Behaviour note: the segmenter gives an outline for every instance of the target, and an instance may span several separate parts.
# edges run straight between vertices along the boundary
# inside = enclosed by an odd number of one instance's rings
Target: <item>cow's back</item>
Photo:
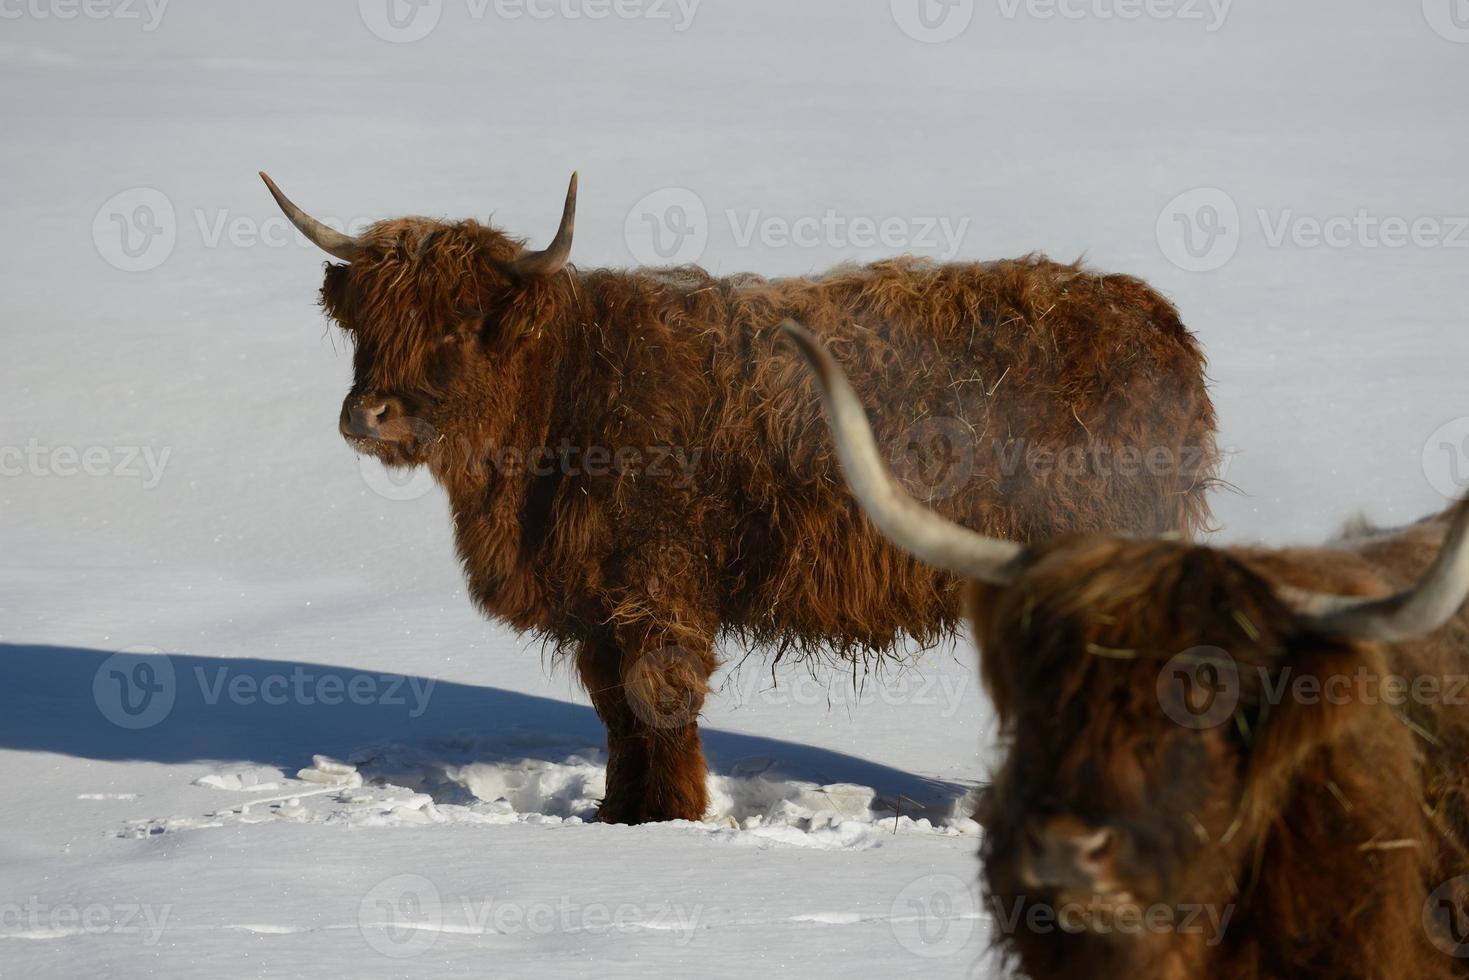
[[[777,328],[788,317],[805,324],[834,352],[867,405],[880,445],[917,498],[968,528],[1025,541],[1071,530],[1190,534],[1208,519],[1204,497],[1215,467],[1214,416],[1205,386],[1202,353],[1169,304],[1140,281],[1030,258],[1010,262],[941,266],[909,259],[839,270],[817,280],[723,282],[728,327],[714,339],[710,374],[722,399],[707,438],[726,484],[737,541],[725,571],[726,622],[773,642],[884,649],[902,632],[930,641],[952,625],[957,599],[956,582],[898,553],[862,516],[845,488],[809,372]]]

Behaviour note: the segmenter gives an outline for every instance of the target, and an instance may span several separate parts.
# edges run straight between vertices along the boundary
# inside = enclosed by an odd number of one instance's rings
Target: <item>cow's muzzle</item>
[[[349,398],[344,402],[338,426],[343,436],[350,439],[397,443],[414,438],[413,433],[402,402],[398,399],[369,392]]]
[[[1114,862],[1117,851],[1117,836],[1112,829],[1094,827],[1069,817],[1053,817],[1034,821],[1028,829],[1021,855],[1021,882],[1029,888],[1070,895],[1097,895],[1117,890]]]

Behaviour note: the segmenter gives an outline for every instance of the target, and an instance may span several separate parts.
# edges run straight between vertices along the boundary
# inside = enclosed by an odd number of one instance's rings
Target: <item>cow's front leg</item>
[[[584,644],[578,656],[578,671],[608,732],[609,755],[606,794],[597,814],[603,822],[629,824],[678,819],[702,820],[708,805],[707,774],[697,723],[714,665],[711,645],[612,640]]]

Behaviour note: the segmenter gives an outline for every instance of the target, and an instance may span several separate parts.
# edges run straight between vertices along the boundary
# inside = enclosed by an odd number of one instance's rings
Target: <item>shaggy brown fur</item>
[[[1392,645],[1329,642],[1305,633],[1275,594],[1279,584],[1344,595],[1381,595],[1410,586],[1435,556],[1448,524],[1447,514],[1394,534],[1368,534],[1318,550],[1213,549],[1176,543],[1071,535],[1027,549],[1017,581],[1009,587],[968,586],[968,599],[1007,753],[981,806],[986,889],[994,908],[1012,919],[997,941],[1023,975],[1040,980],[1373,978],[1377,980],[1439,980],[1469,976],[1469,961],[1453,958],[1431,943],[1424,907],[1452,928],[1431,927],[1442,943],[1467,921],[1466,880],[1449,887],[1450,906],[1427,902],[1433,890],[1469,873],[1469,700],[1469,611],[1429,638]],[[1060,816],[1116,832],[1103,875],[1132,908],[1162,908],[1168,926],[1133,935],[1029,925],[1014,910],[1067,902],[1068,896],[1023,883],[1036,828]],[[1165,713],[1160,677],[1169,663],[1210,664],[1234,682],[1238,708],[1218,726],[1195,732]],[[1437,681],[1403,706],[1382,682],[1390,677]],[[1117,912],[1103,906],[1089,920],[1105,930]],[[1196,660],[1170,661],[1187,650]]]
[[[892,652],[903,634],[933,643],[955,625],[958,584],[896,551],[872,528],[844,488],[808,373],[776,328],[796,316],[827,341],[870,401],[880,439],[908,462],[910,485],[942,483],[934,507],[971,527],[1024,541],[1070,530],[1192,533],[1207,519],[1205,496],[1215,467],[1214,424],[1199,347],[1170,304],[1142,282],[1034,257],[988,264],[939,266],[904,258],[809,279],[714,278],[699,269],[566,272],[520,280],[507,268],[524,246],[487,226],[405,219],[381,223],[367,233],[368,251],[349,266],[328,266],[322,304],[356,344],[354,398],[393,396],[411,418],[395,443],[359,444],[392,465],[427,465],[448,492],[471,595],[484,611],[575,655],[578,669],[609,732],[610,760],[603,820],[701,819],[706,809],[705,770],[696,724],[721,633],[806,654],[827,650],[856,659]],[[925,420],[958,439],[948,460],[924,456]],[[634,463],[592,474],[589,447],[609,456],[642,454]],[[538,446],[562,455],[555,465],[534,467],[524,460]]]

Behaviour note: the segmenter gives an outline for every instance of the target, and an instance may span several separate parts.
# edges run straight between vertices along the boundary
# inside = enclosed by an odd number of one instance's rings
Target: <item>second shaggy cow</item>
[[[967,596],[987,689],[994,703],[1003,757],[976,813],[984,827],[984,880],[999,949],[1029,980],[1287,980],[1461,980],[1469,976],[1469,614],[1469,501],[1400,531],[1357,531],[1323,549],[1212,548],[1186,542],[1071,533],[1026,546],[970,532],[915,502],[891,479],[872,440],[860,399],[816,339],[790,328],[820,377],[850,484],[876,523],[910,552],[971,580]]]

